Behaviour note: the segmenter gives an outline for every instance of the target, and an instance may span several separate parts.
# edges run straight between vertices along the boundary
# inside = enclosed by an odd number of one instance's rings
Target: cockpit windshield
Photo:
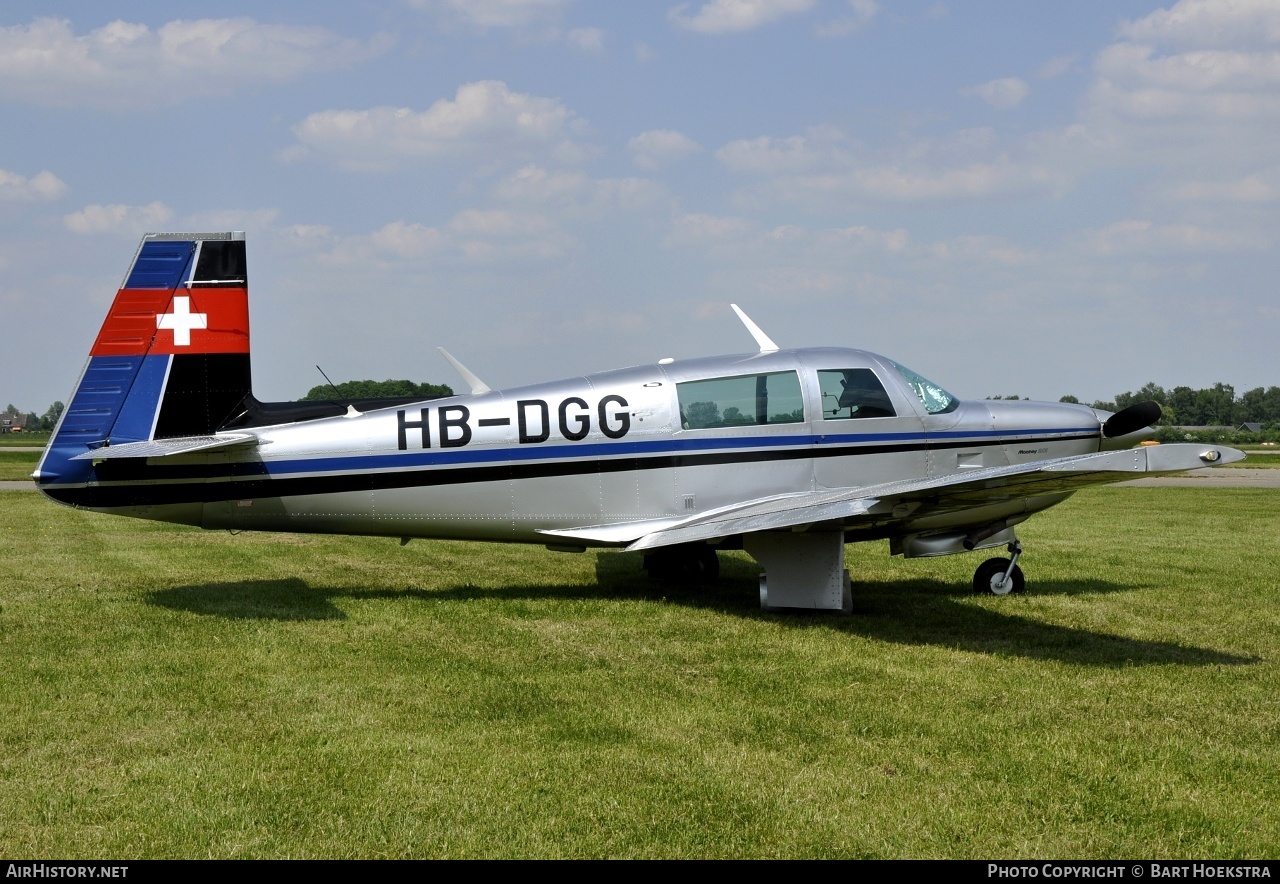
[[[933,382],[892,360],[887,360],[897,369],[918,396],[927,414],[944,414],[954,411],[959,405],[959,400],[947,391]]]

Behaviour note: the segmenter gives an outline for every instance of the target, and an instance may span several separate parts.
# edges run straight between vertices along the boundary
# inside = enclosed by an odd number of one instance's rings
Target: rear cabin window
[[[818,376],[821,393],[823,419],[834,420],[897,416],[885,388],[872,370],[864,368],[820,370]]]
[[[684,382],[677,385],[682,429],[699,429],[794,423],[804,421],[803,401],[798,375],[795,371],[789,371]]]

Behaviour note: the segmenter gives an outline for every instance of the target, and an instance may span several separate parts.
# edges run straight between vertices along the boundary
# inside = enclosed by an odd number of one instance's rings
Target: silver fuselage
[[[1102,446],[1101,413],[1081,405],[990,400],[961,402],[947,413],[932,414],[893,362],[863,350],[819,348],[687,360],[624,369],[506,390],[425,401],[356,415],[253,428],[258,444],[149,460],[133,459],[96,464],[91,479],[70,490],[65,484],[41,485],[49,496],[92,509],[215,528],[548,543],[543,531],[688,516],[769,495],[865,486],[1095,452]],[[680,393],[683,385],[711,378],[780,377],[791,383],[794,372],[803,406],[784,422],[696,426]],[[1028,515],[1066,498],[1061,494],[1034,498],[1011,498],[961,513],[864,525],[850,540],[932,531]],[[895,416],[854,417],[841,413],[819,373],[868,368],[882,384]]]

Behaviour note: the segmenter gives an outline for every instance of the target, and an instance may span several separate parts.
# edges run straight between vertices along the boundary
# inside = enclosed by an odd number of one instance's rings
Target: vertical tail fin
[[[89,462],[68,463],[71,457],[106,445],[210,434],[240,411],[251,390],[250,355],[245,241],[243,232],[189,234],[165,233],[145,235],[93,346],[87,363],[35,475],[40,483],[89,481]]]

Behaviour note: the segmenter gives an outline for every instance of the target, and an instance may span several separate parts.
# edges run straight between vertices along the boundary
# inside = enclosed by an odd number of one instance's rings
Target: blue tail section
[[[86,365],[34,476],[43,490],[59,485],[93,485],[97,469],[91,459],[72,460],[77,456],[109,445],[213,433],[249,393],[249,344],[244,242],[243,233],[148,234],[142,241],[94,343]]]

